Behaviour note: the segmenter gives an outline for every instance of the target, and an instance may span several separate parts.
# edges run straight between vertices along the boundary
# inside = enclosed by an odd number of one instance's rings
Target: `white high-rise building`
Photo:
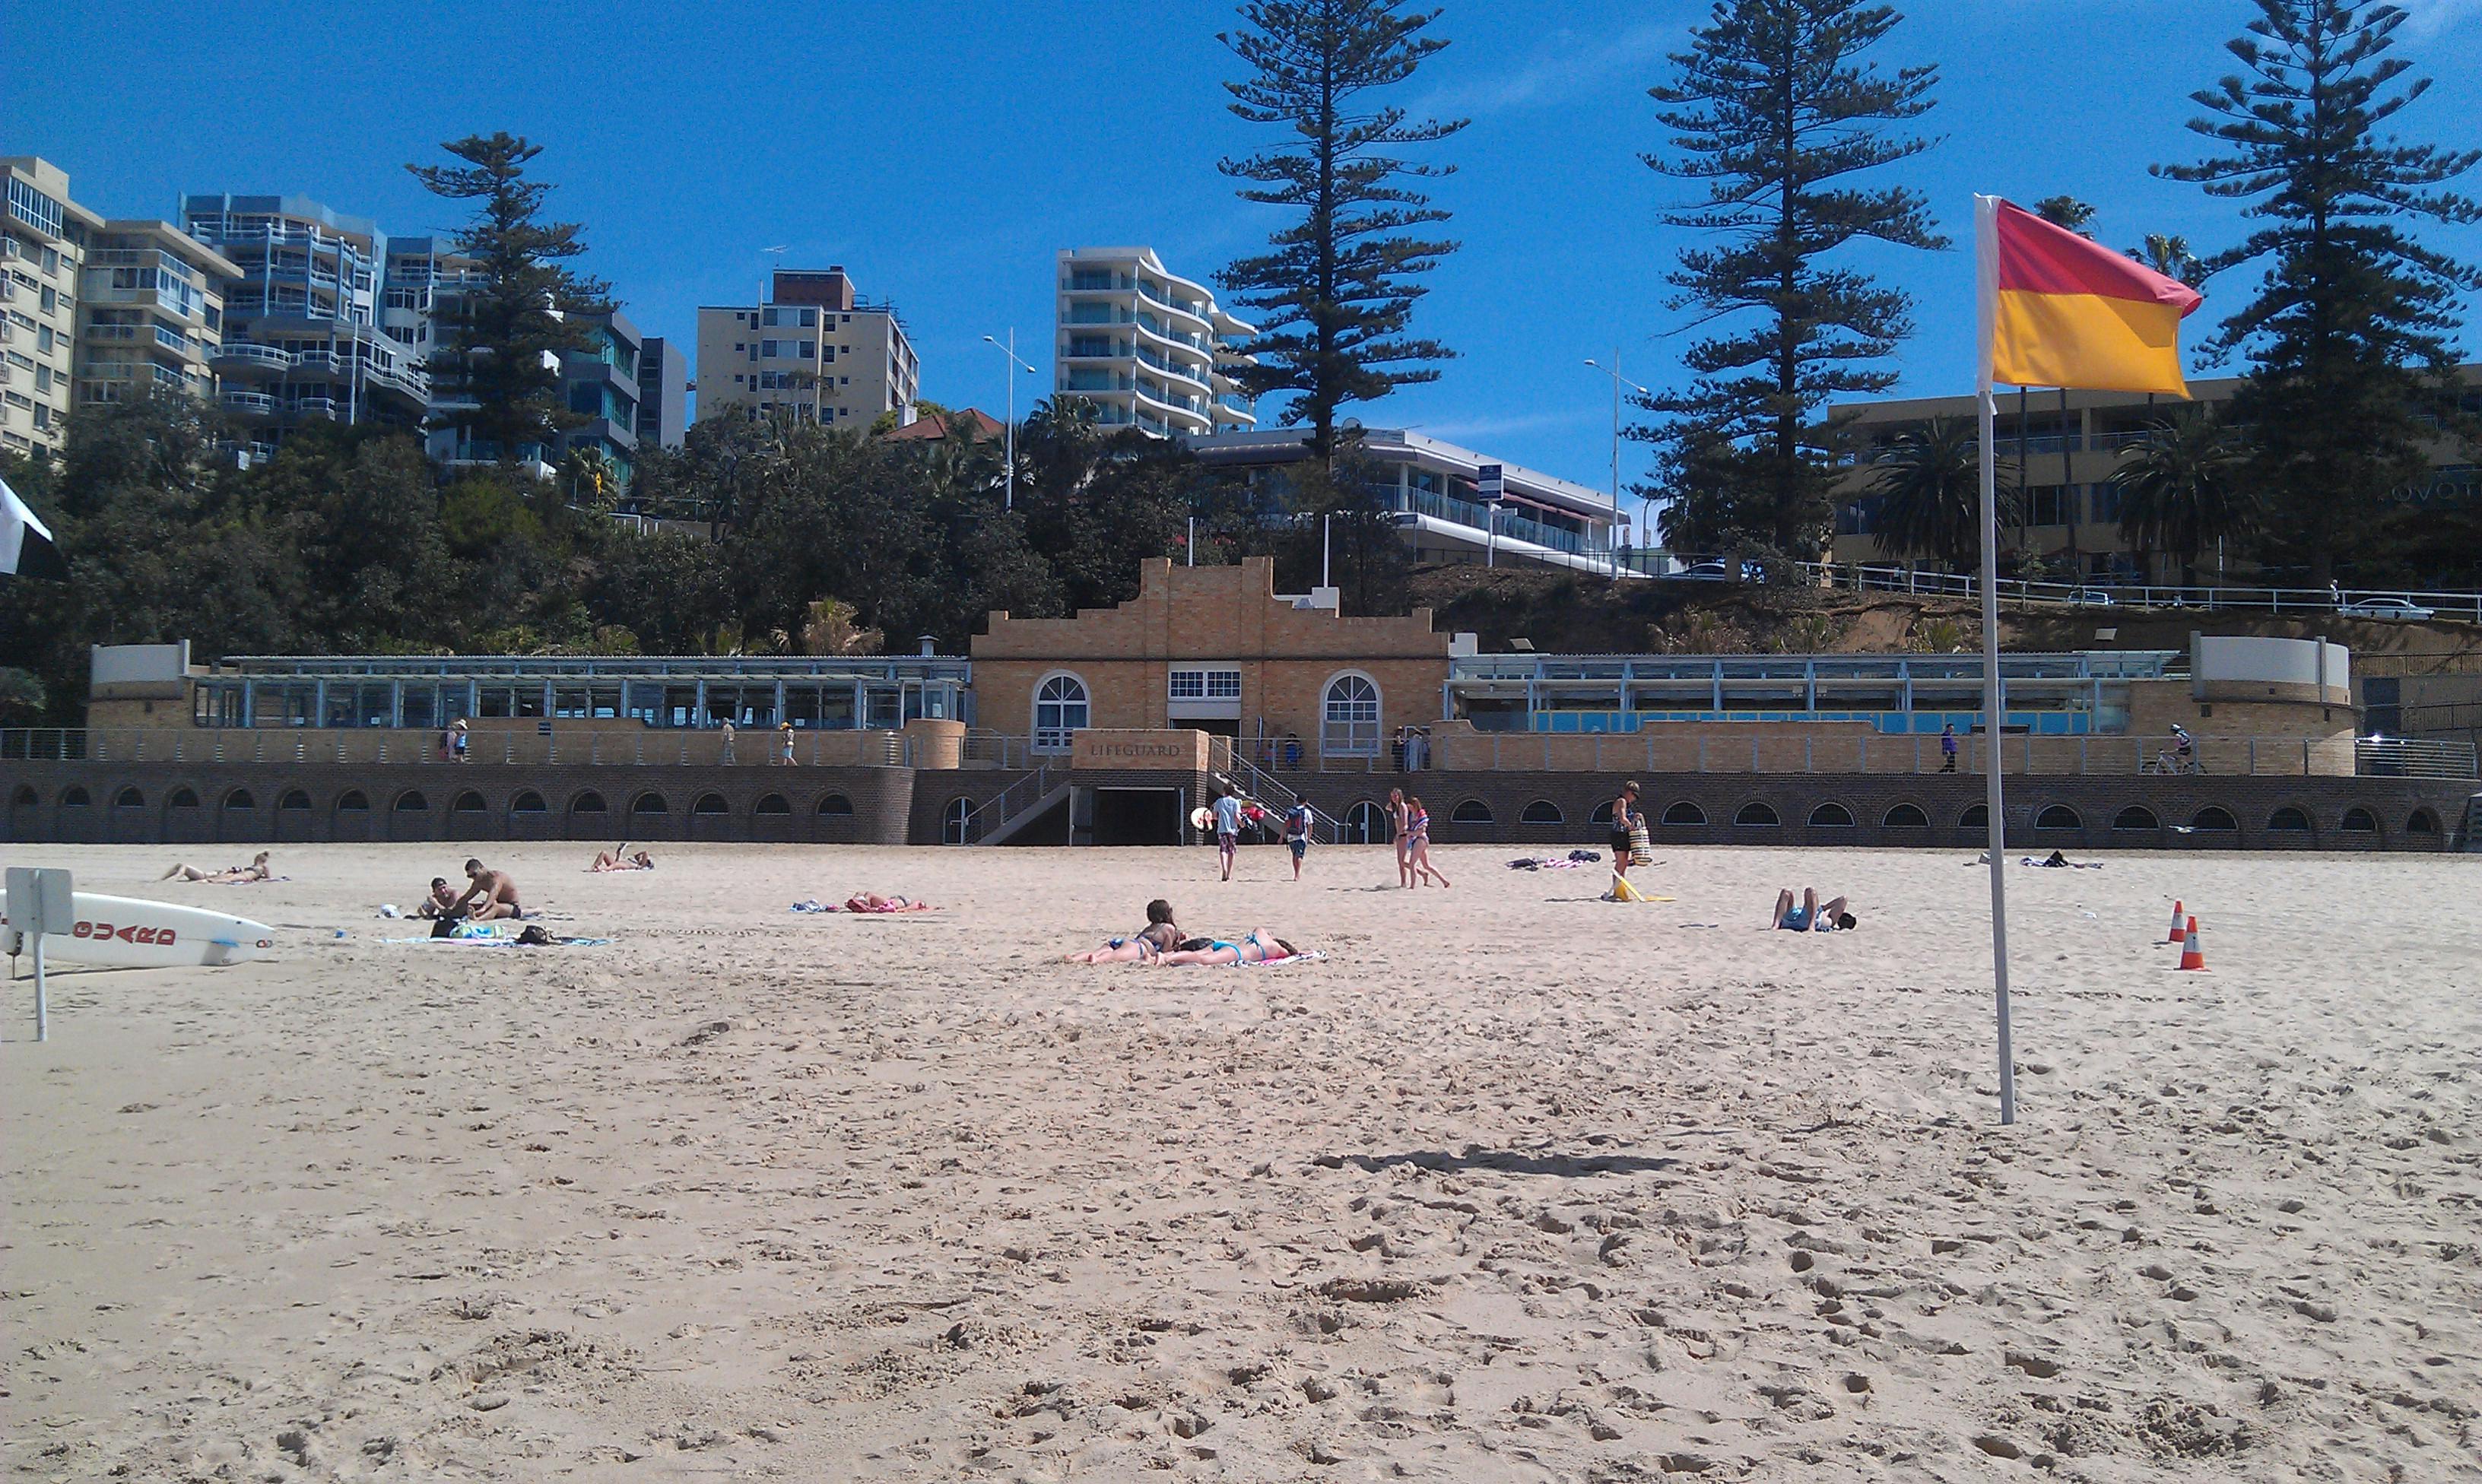
[[[1132,425],[1157,436],[1202,435],[1253,429],[1257,420],[1235,372],[1256,360],[1237,348],[1256,331],[1219,306],[1206,287],[1168,272],[1149,247],[1067,248],[1058,254],[1058,303],[1054,400],[1090,402],[1105,426]]]

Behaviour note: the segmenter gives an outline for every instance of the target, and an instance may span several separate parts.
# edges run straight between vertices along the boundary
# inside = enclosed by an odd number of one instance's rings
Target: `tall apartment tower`
[[[71,373],[74,365],[81,267],[92,237],[105,226],[102,218],[70,200],[67,174],[36,157],[0,157],[0,177],[5,177],[6,206],[0,217],[0,446],[22,456],[57,456],[63,446],[64,424],[71,404]]]
[[[215,398],[219,379],[211,367],[221,351],[224,294],[240,275],[236,265],[169,223],[157,220],[109,221],[92,236],[82,273],[76,399],[80,406],[127,401],[149,390],[178,392],[207,400]]]
[[[382,281],[389,242],[373,224],[298,196],[192,195],[183,201],[184,229],[235,264],[240,279],[225,297],[224,339],[213,366],[223,381],[223,407],[251,426],[250,444],[266,449],[294,428],[317,421],[417,427],[428,405],[429,385],[418,351],[381,330]]]
[[[1256,331],[1217,305],[1209,289],[1168,272],[1149,247],[1067,248],[1058,254],[1058,316],[1054,382],[1055,398],[1091,402],[1104,426],[1133,425],[1156,436],[1203,435],[1253,429],[1256,422],[1250,400],[1233,374],[1256,360],[1237,348]]]
[[[645,339],[639,363],[639,434],[642,447],[681,448],[686,430],[689,383],[686,349],[676,340],[652,335]]]
[[[839,265],[824,270],[778,270],[772,276],[768,302],[756,305],[701,306],[699,313],[697,418],[781,412],[800,419],[837,425],[869,420],[912,404],[918,393],[919,362],[894,306],[857,299],[851,280]]]

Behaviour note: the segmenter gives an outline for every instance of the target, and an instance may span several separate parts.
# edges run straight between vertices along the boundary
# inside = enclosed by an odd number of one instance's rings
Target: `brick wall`
[[[2462,825],[2470,781],[2389,778],[2151,776],[2008,778],[2008,836],[2011,849],[2172,848],[2442,849]],[[1974,775],[1776,774],[1643,774],[1641,803],[1657,844],[1835,845],[1981,846],[1984,830],[1958,822],[1984,798],[1983,778]],[[1605,847],[1608,827],[1592,817],[1616,794],[1622,776],[1561,771],[1351,775],[1312,774],[1288,777],[1322,812],[1342,819],[1360,801],[1383,807],[1388,788],[1401,787],[1426,801],[1436,842]],[[2178,833],[2211,807],[2229,814],[2234,828]],[[2278,810],[2297,809],[2310,826],[2306,831],[2271,828]],[[2116,827],[2129,809],[2145,810],[2156,821],[2150,827]],[[1907,806],[1920,814],[1922,825],[1890,824],[1890,813]],[[1810,823],[1830,805],[1851,817],[1851,824]],[[2345,816],[2365,810],[2375,830],[2346,830]],[[1456,818],[1478,804],[1490,820]],[[2428,816],[2432,831],[2414,828],[2417,813]],[[1529,805],[1545,818],[1525,823]]]
[[[981,726],[1021,737],[1030,731],[1034,693],[1043,678],[1063,670],[1077,675],[1089,689],[1092,726],[1122,730],[1167,727],[1169,672],[1175,662],[1228,661],[1241,670],[1241,736],[1293,733],[1315,756],[1325,689],[1339,673],[1359,670],[1381,689],[1383,733],[1438,718],[1450,637],[1433,632],[1430,610],[1391,617],[1347,617],[1326,610],[1302,610],[1275,599],[1272,560],[1253,558],[1236,566],[1184,567],[1160,558],[1143,563],[1139,596],[1109,610],[1087,610],[1069,619],[1018,619],[997,611],[972,644],[977,720]]]
[[[13,762],[6,776],[5,840],[17,841],[255,844],[283,841],[728,841],[908,844],[915,773],[907,768],[623,768],[402,765]]]

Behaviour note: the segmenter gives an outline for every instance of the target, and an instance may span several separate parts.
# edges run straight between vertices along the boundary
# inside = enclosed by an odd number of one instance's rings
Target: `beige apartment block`
[[[2160,552],[2143,557],[2121,530],[2119,489],[2113,479],[2131,450],[2183,404],[2173,398],[2129,393],[2036,389],[1996,395],[1995,452],[2003,477],[2015,480],[2024,492],[2024,520],[2000,531],[2003,563],[2033,557],[2063,565],[2073,561],[2079,581],[2178,584],[2182,576],[2175,560]],[[1853,403],[1835,408],[1843,465],[1836,482],[1833,560],[1840,563],[1903,565],[1908,555],[1888,549],[1875,529],[1878,502],[1874,489],[1899,435],[1940,420],[1967,423],[1976,417],[1974,398],[1967,395]],[[2428,449],[2431,465],[2425,475],[2392,492],[2400,505],[2442,508],[2469,498],[2482,480],[2470,451],[2444,435]],[[2191,378],[2195,404],[2218,412],[2242,383],[2236,378]],[[2468,413],[2482,412],[2482,365],[2459,368]],[[2216,580],[2219,558],[2208,552],[2196,574],[2200,582]],[[2244,564],[2235,557],[2222,563],[2224,575],[2236,575]],[[1938,563],[1915,556],[1924,571]]]
[[[209,365],[221,349],[225,291],[241,277],[238,266],[165,221],[111,221],[92,235],[83,265],[75,402],[81,406],[123,402],[155,391],[170,391],[212,401],[218,382]]]
[[[919,392],[919,361],[893,304],[858,299],[843,268],[777,271],[772,276],[767,303],[700,307],[697,375],[697,417],[780,415],[833,426],[867,425],[883,413],[897,411],[901,421]]]
[[[30,157],[0,157],[0,179],[5,179],[6,204],[0,211],[0,447],[22,456],[58,456],[69,408],[75,355],[80,270],[92,237],[105,226],[102,218],[70,200],[68,175],[45,160]]]

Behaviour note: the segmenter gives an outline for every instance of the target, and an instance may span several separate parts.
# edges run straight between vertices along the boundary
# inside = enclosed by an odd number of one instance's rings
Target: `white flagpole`
[[[1985,768],[2001,1125],[2014,1124],[2016,1109],[2006,929],[2002,735],[2003,698],[1999,665],[1999,623],[1996,588],[1995,407],[1994,398],[1994,341],[1996,301],[1996,196],[1975,195],[1979,343],[1978,397],[1981,550],[1980,574],[1984,634]]]

